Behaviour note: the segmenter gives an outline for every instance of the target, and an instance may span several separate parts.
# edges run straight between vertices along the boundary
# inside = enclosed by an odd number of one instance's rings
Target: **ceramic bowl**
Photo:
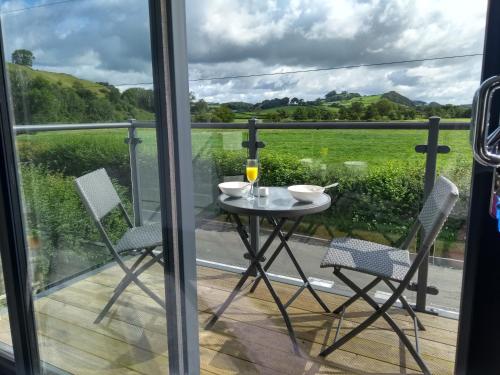
[[[249,192],[251,185],[247,182],[238,181],[234,181],[232,182],[224,182],[219,184],[218,186],[221,191],[225,194],[232,197],[241,197],[245,195]]]
[[[320,197],[323,193],[325,189],[323,187],[315,185],[295,185],[288,187],[288,190],[293,197],[294,198],[299,201],[306,202],[311,202],[315,200]]]

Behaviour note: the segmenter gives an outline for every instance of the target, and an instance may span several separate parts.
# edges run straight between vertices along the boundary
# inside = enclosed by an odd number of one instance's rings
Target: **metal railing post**
[[[258,159],[258,137],[256,125],[257,120],[254,118],[248,120],[248,154],[250,159]],[[249,216],[249,222],[250,242],[253,249],[260,249],[260,222],[258,216]],[[256,276],[258,271],[254,268],[251,273],[252,276]]]
[[[142,215],[142,203],[140,193],[140,178],[138,173],[137,152],[137,145],[143,141],[137,136],[137,129],[135,126],[135,119],[129,119],[130,125],[128,132],[128,138],[125,139],[125,141],[129,146],[130,167],[131,179],[132,198],[134,218],[134,223],[137,227],[143,224]]]
[[[426,155],[425,173],[424,182],[424,202],[431,192],[435,182],[437,162],[437,157],[439,146],[438,142],[439,136],[439,129],[440,117],[433,116],[429,118],[429,123],[427,144],[425,149]],[[427,254],[420,267],[418,272],[417,285],[416,308],[417,311],[426,311],[426,298],[428,290],[428,270],[429,254]],[[423,237],[422,230],[419,238]]]

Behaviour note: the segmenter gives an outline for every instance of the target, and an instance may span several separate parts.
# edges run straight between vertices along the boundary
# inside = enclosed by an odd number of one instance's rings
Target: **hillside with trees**
[[[26,50],[16,50],[11,57],[16,63],[7,64],[15,114],[16,124],[78,123],[125,121],[131,118],[142,120],[154,120],[154,99],[152,89],[130,88],[122,92],[117,87],[105,82],[93,82],[77,78],[67,74],[36,70],[31,67],[35,58],[31,52]],[[269,122],[304,121],[394,121],[424,119],[434,115],[447,119],[470,119],[471,106],[420,102],[412,100],[394,91],[378,95],[365,95],[344,91],[338,92],[332,89],[324,97],[309,101],[296,97],[287,97],[267,99],[257,103],[236,102],[218,103],[211,103],[190,94],[192,122],[244,122],[253,117]]]
[[[133,88],[120,92],[116,87],[104,82],[97,83],[79,79],[67,74],[49,72],[34,70],[27,64],[8,64],[8,71],[16,124],[76,123],[124,121],[131,118],[149,120],[154,118],[153,91],[140,88]]]
[[[346,91],[338,92],[334,90],[327,93],[324,97],[309,101],[295,97],[291,98],[287,97],[270,99],[254,104],[242,102],[214,103],[207,103],[203,99],[197,100],[192,96],[191,107],[192,119],[196,122],[221,122],[244,121],[253,117],[269,122],[296,121],[404,121],[422,119],[432,116],[439,116],[446,119],[466,119],[471,117],[471,105],[457,105],[447,104],[443,105],[434,102],[428,103],[412,100],[394,91],[389,92],[379,95],[370,95],[364,96],[358,93],[351,93]],[[227,113],[229,109],[234,116],[227,116],[223,119],[217,112],[222,111]]]

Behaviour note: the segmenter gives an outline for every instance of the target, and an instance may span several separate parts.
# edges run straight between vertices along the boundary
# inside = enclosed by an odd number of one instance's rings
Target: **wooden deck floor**
[[[226,297],[237,280],[238,275],[204,267],[198,267],[198,300],[200,335],[201,373],[206,374],[397,374],[419,373],[418,367],[386,324],[380,321],[324,360],[317,356],[324,344],[331,342],[337,321],[324,313],[310,295],[305,293],[288,309],[303,352],[301,356],[294,355],[283,321],[263,283],[254,294],[246,294],[231,305],[223,317],[210,332],[202,328],[212,312]],[[101,324],[92,323],[122,276],[121,270],[115,266],[67,286],[36,301],[37,318],[42,358],[53,365],[74,374],[167,374],[166,324],[163,310],[135,286],[130,286]],[[420,315],[428,330],[420,333],[421,353],[434,374],[453,374],[457,321],[429,315]],[[348,310],[344,324],[345,329],[351,328],[371,312],[365,303],[356,303]],[[159,266],[140,276],[144,282],[159,293],[163,293],[162,271]],[[396,309],[390,314],[412,336],[412,325],[402,310]],[[275,282],[277,290],[285,300],[295,291],[295,287]],[[345,297],[322,293],[324,300],[332,308],[341,303]],[[6,327],[7,322],[4,318],[0,323],[0,339],[6,342],[10,340]]]

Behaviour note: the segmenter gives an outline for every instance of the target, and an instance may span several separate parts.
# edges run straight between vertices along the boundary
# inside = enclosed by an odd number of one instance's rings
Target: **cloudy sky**
[[[190,79],[281,72],[481,53],[483,46],[486,0],[392,0],[187,0],[188,48]],[[17,48],[31,49],[36,57],[35,68],[69,73],[82,78],[112,83],[124,89],[133,85],[152,81],[147,0],[16,0],[0,1],[6,54],[10,55]],[[235,79],[192,81],[190,87],[197,97],[212,101],[259,101],[266,98],[292,96],[314,99],[331,90],[345,90],[373,94],[395,90],[413,99],[446,103],[469,103],[479,80],[481,57],[462,58],[306,73]]]

